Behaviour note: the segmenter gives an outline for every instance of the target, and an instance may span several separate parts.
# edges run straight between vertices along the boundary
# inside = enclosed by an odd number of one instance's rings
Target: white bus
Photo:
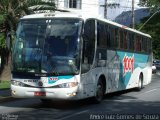
[[[44,14],[37,14],[25,16],[21,18],[16,32],[16,36],[15,45],[13,50],[12,63],[11,92],[13,97],[22,98],[38,98],[43,101],[47,101],[47,99],[58,100],[56,99],[67,100],[76,100],[90,97],[94,97],[95,101],[100,102],[103,98],[104,94],[118,91],[133,88],[138,88],[140,89],[151,82],[152,70],[151,36],[146,34],[107,20],[95,17],[89,17],[78,14],[66,13],[56,13]]]

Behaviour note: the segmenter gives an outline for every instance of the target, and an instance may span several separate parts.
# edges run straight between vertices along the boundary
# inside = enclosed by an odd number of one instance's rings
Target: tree
[[[140,24],[138,26],[137,24],[137,29],[141,27],[148,19],[150,19],[143,27],[141,30],[143,32],[150,34],[152,37],[152,48],[154,56],[156,59],[160,59],[160,22],[159,20],[160,12],[156,12],[160,10],[160,1],[158,0],[140,0],[140,5],[147,7],[149,7],[151,12],[149,16],[142,19]],[[151,19],[149,18],[154,14],[155,14]]]
[[[4,18],[3,23],[3,24],[5,27],[5,32],[11,31],[16,29],[16,25],[18,20],[20,17],[25,15],[28,14],[34,13],[34,11],[39,10],[55,10],[55,4],[54,0],[0,0],[0,15]]]
[[[158,0],[140,0],[140,5],[145,7],[149,7],[150,8],[152,13],[153,13],[160,9],[160,1]]]
[[[56,9],[55,2],[54,0],[0,0],[0,47],[4,47],[5,45],[5,41],[6,37],[10,36],[11,38],[12,31],[15,31],[19,18],[25,15],[35,13],[33,12],[38,11],[45,12],[45,10],[50,10],[54,11]],[[12,40],[9,42],[11,42]]]

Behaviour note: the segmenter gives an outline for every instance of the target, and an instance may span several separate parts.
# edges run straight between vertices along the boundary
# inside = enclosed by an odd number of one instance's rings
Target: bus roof
[[[66,11],[64,12],[57,12],[47,13],[33,14],[24,16],[20,19],[33,19],[48,18],[63,18],[61,17],[65,18],[63,17],[68,18],[80,18],[85,20],[89,19],[93,19],[91,18],[96,19],[102,21],[109,24],[120,28],[125,29],[132,32],[145,36],[150,38],[152,37],[148,34],[146,34],[137,30],[133,29],[123,25],[117,23],[106,19],[102,18],[98,16],[85,14],[79,11],[77,13],[77,10],[75,10],[71,12]]]

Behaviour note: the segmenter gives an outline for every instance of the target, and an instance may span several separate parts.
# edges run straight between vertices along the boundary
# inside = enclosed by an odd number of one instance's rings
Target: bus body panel
[[[13,97],[22,98],[27,98],[25,97],[34,98],[32,97],[41,98],[59,99],[66,99],[70,100],[75,99],[80,99],[82,97],[79,91],[81,91],[82,88],[80,84],[80,75],[77,75],[73,76],[58,76],[42,77],[39,79],[20,79],[12,78],[12,81],[10,82],[17,81],[15,82],[19,81],[21,85],[22,84],[25,84],[22,86],[18,86],[11,84],[12,95]],[[57,86],[68,83],[72,83],[70,82],[77,82],[78,84],[79,85],[74,87],[68,88],[61,88]],[[46,95],[44,96],[35,96],[34,93],[36,92],[45,92]],[[41,85],[42,84],[44,85]]]
[[[100,34],[98,37],[97,31],[102,28],[107,29],[106,33],[108,34],[112,27],[117,30],[121,32],[124,30],[127,32],[139,35],[148,39],[150,38],[150,36],[141,32],[127,28],[123,26],[118,24],[104,19],[96,18],[92,18],[80,16],[70,16],[68,13],[64,16],[60,14],[55,14],[52,16],[47,17],[47,16],[41,14],[40,16],[36,18],[36,15],[27,16],[20,19],[26,24],[21,29],[26,27],[29,36],[25,42],[21,41],[21,37],[24,38],[23,31],[19,33],[19,38],[19,42],[14,46],[20,48],[13,52],[14,53],[21,49],[24,49],[17,54],[18,61],[21,61],[22,56],[26,54],[26,59],[24,56],[24,61],[30,61],[34,63],[38,63],[39,68],[34,70],[28,67],[27,70],[31,72],[36,71],[44,72],[45,75],[49,71],[50,71],[49,67],[55,67],[56,62],[56,67],[59,71],[64,70],[65,71],[72,70],[67,72],[68,75],[50,75],[42,77],[42,76],[38,78],[40,79],[15,77],[14,72],[12,72],[11,85],[12,97],[25,98],[57,99],[74,100],[81,99],[95,96],[98,80],[103,76],[106,82],[106,89],[105,93],[109,93],[122,90],[138,87],[139,77],[141,73],[143,76],[143,84],[146,85],[151,82],[152,71],[151,66],[152,61],[152,57],[148,51],[145,53],[141,52],[130,51],[127,49],[113,48],[107,44],[108,45],[102,48],[98,46],[99,42],[98,41]],[[94,25],[95,29],[91,31],[95,32],[95,45],[94,52],[91,57],[94,58],[92,63],[90,63],[90,69],[86,72],[82,72],[82,58],[85,46],[83,42],[85,41],[83,37],[83,32],[85,24],[82,25],[82,23],[90,20],[90,19],[94,20]],[[31,35],[31,30],[37,30],[33,26],[39,18],[43,24],[41,26],[37,27],[40,23],[36,26],[39,30],[38,31],[37,39],[40,38],[35,43],[35,45],[30,48],[29,47],[25,50],[24,47],[28,41],[33,42],[35,38],[30,40],[29,38]],[[73,24],[70,27],[66,26],[61,23],[67,17],[67,21],[63,23]],[[50,56],[52,51],[57,51],[58,56]],[[73,33],[76,30],[76,35],[72,38],[70,34],[67,37],[67,33]],[[28,20],[34,20],[34,24],[28,24]],[[54,24],[54,18],[58,20],[56,24],[52,26],[52,21]],[[47,49],[50,47],[50,52],[41,50],[43,48]],[[47,37],[49,41],[47,45],[42,46],[44,44],[45,44]],[[67,51],[68,57],[61,56]],[[66,86],[71,84],[75,87],[66,88]],[[114,36],[110,34],[109,36],[103,36],[106,38],[110,38]],[[68,39],[73,39],[73,41],[70,45]],[[45,33],[44,35],[40,36],[39,32]],[[30,59],[33,55],[34,52],[35,57],[34,59]],[[49,33],[50,30],[51,36],[46,37]],[[74,70],[73,75],[68,74]],[[101,26],[97,26],[99,21],[101,24]],[[16,70],[22,70],[25,68],[19,68]],[[25,26],[30,25],[32,29]],[[74,30],[70,28],[72,27],[77,29]],[[67,32],[61,32],[65,29]],[[36,48],[37,46],[41,46],[41,48]],[[40,68],[44,67],[45,71]],[[40,40],[44,39],[44,42],[40,41]],[[126,36],[126,33],[121,35]],[[39,95],[34,95],[38,92]],[[44,29],[44,28],[46,28],[46,34]],[[43,58],[43,54],[46,54]],[[74,59],[75,56],[78,59]],[[71,19],[75,19],[73,20],[69,21]],[[120,34],[117,32],[118,36]],[[20,65],[16,63],[17,66]],[[79,74],[77,72],[79,69]],[[33,43],[29,43],[30,45]],[[89,47],[86,49],[90,49]],[[50,61],[46,60],[50,59]],[[75,75],[76,73],[79,75]],[[39,59],[44,58],[41,60]],[[58,21],[61,20],[61,22]]]
[[[104,60],[106,64],[102,68],[102,63],[100,66],[100,63],[102,60],[96,62],[95,65],[96,67],[91,69],[88,73],[83,74],[83,79],[86,83],[85,84],[92,86],[92,90],[88,87],[86,87],[86,91],[90,92],[88,94],[93,90],[95,94],[95,89],[99,79],[101,75],[104,75],[106,79],[106,93],[114,92],[128,89],[138,87],[139,77],[139,76],[142,72],[143,76],[143,85],[146,85],[150,83],[152,74],[151,75],[152,70],[151,67],[151,63],[150,59],[151,55],[147,55],[143,54],[126,52],[109,50],[107,52],[107,60]],[[130,60],[133,59],[133,66],[128,62],[132,61]],[[130,67],[131,68],[126,68],[128,67],[124,65],[129,63]],[[127,59],[127,61],[123,61],[125,60],[126,57]]]
[[[11,85],[12,95],[13,97],[18,98],[39,98],[46,99],[44,98],[48,99],[47,98],[55,100],[60,99],[68,100],[72,100],[81,99],[77,96],[79,95],[71,95],[77,93],[78,89],[77,87],[71,88],[53,88],[55,89],[47,88],[36,88],[22,87]],[[34,96],[35,92],[45,92],[46,95],[35,96],[35,94]]]

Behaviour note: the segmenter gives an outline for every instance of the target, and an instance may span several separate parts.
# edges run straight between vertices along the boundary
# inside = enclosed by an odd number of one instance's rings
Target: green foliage
[[[30,14],[34,13],[35,10],[55,10],[55,4],[54,0],[46,0],[48,1],[40,0],[0,0],[0,12],[1,16],[4,16],[2,17],[6,19],[4,20],[3,20],[5,24],[7,29],[5,30],[9,31],[14,30],[16,29],[16,25],[20,17],[26,15],[26,14]]]
[[[34,11],[44,10],[42,11],[48,10],[52,10],[52,11],[56,9],[55,4],[55,0],[0,0],[0,33],[4,32],[4,35],[1,34],[0,37],[0,46],[3,46],[4,44],[4,40],[5,40],[4,36],[8,36],[6,35],[12,31],[15,31],[16,29],[19,18],[25,15],[34,13]]]
[[[154,56],[156,59],[160,59],[160,21],[158,20],[160,15],[160,13],[156,13],[158,14],[154,14],[156,15],[152,17],[154,18],[151,18],[149,22],[145,24],[143,28],[142,27],[141,31],[149,34],[152,36],[152,48]],[[145,21],[147,21],[150,17],[151,16],[144,18],[140,21],[142,22],[137,26],[137,29],[141,27],[139,26],[142,26]]]
[[[4,21],[5,20],[3,15],[0,14],[0,23],[1,25]]]
[[[0,90],[8,88],[10,88],[10,81],[0,81]],[[0,95],[0,97],[1,97],[1,96]]]
[[[149,7],[150,8],[152,13],[157,12],[155,11],[160,10],[160,0],[140,0],[140,5],[142,6]]]
[[[152,37],[152,47],[154,55],[154,56],[156,59],[160,59],[160,23],[159,19],[160,13],[160,0],[140,0],[140,5],[142,6],[149,7],[151,12],[150,16],[147,17],[142,19],[140,24],[136,27],[139,28],[141,28],[139,27],[143,25],[143,23],[144,23],[148,20],[149,20],[148,23],[147,22],[141,30],[143,32],[145,32],[151,35]]]

